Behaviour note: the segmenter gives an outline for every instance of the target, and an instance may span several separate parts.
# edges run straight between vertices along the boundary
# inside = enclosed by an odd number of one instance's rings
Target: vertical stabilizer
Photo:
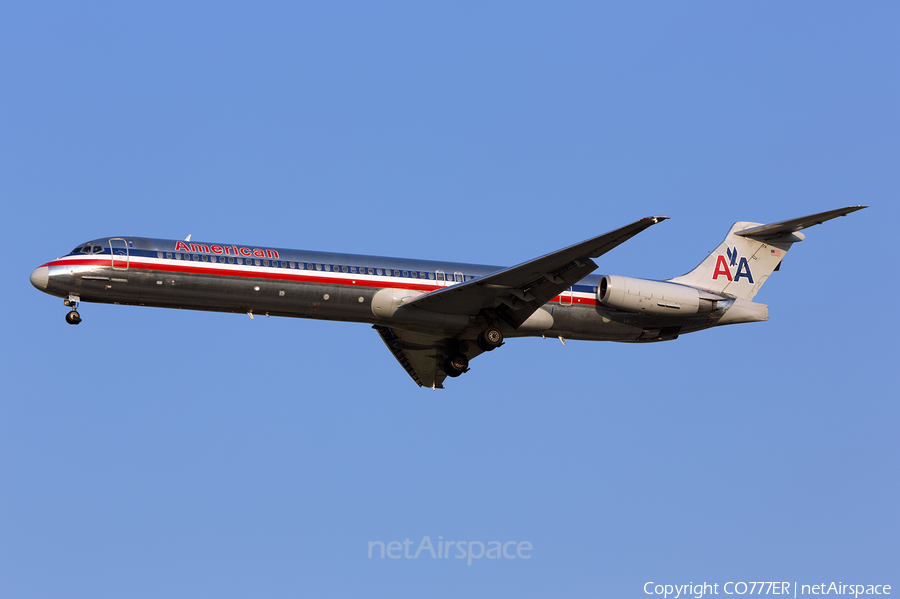
[[[725,239],[700,265],[687,274],[671,279],[672,282],[751,301],[763,284],[778,267],[792,244],[805,239],[800,230],[862,209],[867,206],[853,206],[766,225],[749,222],[738,222],[732,226]]]
[[[779,241],[764,242],[737,234],[738,232],[760,226],[760,223],[738,222],[733,225],[723,242],[699,265],[689,273],[669,280],[672,282],[691,286],[721,294],[725,294],[748,300],[753,298],[770,275],[778,266],[793,243],[803,239],[803,234],[797,233]]]

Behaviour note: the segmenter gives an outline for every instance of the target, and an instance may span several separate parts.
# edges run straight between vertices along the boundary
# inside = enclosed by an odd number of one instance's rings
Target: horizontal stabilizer
[[[786,236],[804,229],[838,217],[845,216],[853,212],[866,208],[868,206],[852,206],[779,222],[771,224],[758,226],[735,232],[735,235],[763,240]]]

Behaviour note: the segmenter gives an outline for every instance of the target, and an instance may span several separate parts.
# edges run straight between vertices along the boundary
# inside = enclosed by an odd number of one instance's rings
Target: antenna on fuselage
[[[192,234],[188,234],[188,235],[185,239],[186,242],[190,241],[191,235]]]

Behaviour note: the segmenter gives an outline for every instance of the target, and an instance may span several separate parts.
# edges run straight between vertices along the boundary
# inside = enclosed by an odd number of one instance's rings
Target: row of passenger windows
[[[164,252],[157,252],[158,258],[191,261],[197,261],[228,264],[248,265],[305,270],[386,276],[428,279],[432,280],[461,282],[471,280],[476,277],[458,272],[454,273],[414,271],[359,267],[354,266],[282,261],[275,260],[246,258],[231,256],[222,256]]]

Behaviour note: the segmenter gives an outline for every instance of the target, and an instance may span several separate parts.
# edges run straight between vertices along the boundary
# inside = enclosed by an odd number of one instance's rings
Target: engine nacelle
[[[694,288],[673,283],[610,275],[605,275],[601,279],[597,294],[599,299],[603,304],[620,310],[659,315],[679,315],[683,316],[712,313],[716,308],[716,300],[703,297],[704,293]]]

